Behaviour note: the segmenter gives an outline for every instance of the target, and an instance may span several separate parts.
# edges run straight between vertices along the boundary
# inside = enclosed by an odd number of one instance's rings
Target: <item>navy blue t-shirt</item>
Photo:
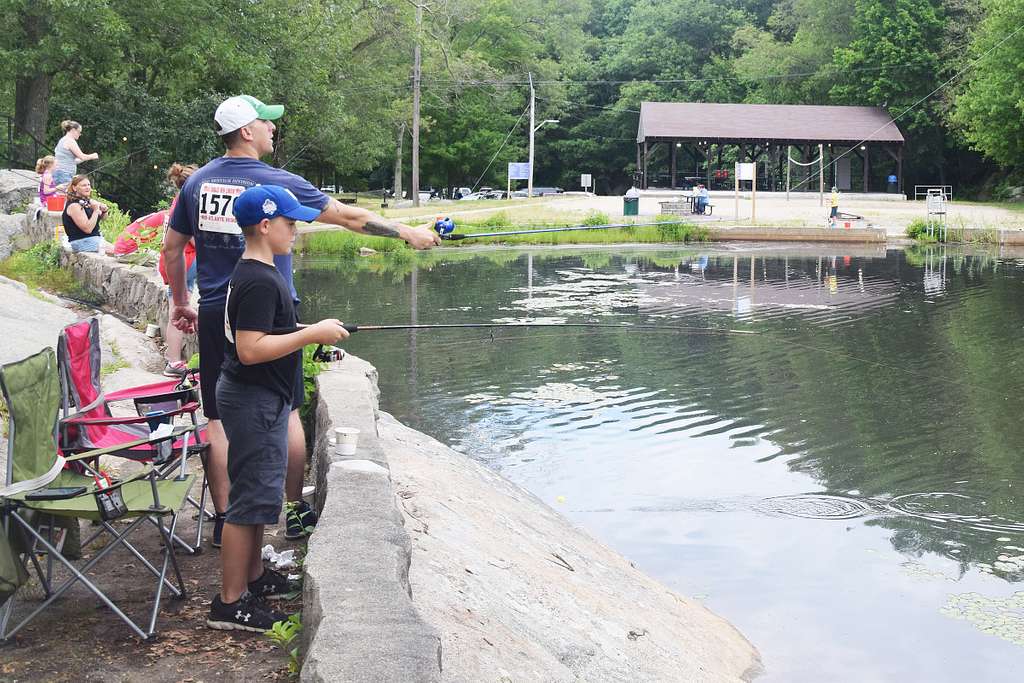
[[[168,225],[177,232],[194,237],[197,257],[200,306],[224,306],[228,283],[245,247],[244,238],[231,210],[234,199],[246,189],[258,185],[277,185],[289,189],[304,206],[324,211],[330,199],[303,178],[255,159],[238,157],[220,157],[211,161],[190,176],[182,188]],[[284,277],[294,300],[298,301],[293,281],[292,256],[275,256],[275,265]]]

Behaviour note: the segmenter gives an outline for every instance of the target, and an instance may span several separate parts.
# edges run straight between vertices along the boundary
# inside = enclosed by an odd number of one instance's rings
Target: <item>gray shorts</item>
[[[288,422],[291,405],[283,396],[262,386],[237,382],[222,374],[216,385],[216,401],[225,432],[229,440],[228,457],[228,473],[230,481],[229,504],[225,520],[231,524],[246,525],[277,524],[282,509],[287,461],[287,442]]]

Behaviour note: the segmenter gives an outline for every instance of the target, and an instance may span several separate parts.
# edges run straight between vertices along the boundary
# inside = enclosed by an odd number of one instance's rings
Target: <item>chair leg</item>
[[[145,566],[154,576],[158,576],[159,572],[153,564],[144,556],[130,543],[124,539],[124,534],[119,539],[118,532],[108,523],[104,521],[103,525],[108,533],[115,537],[110,543],[112,545],[121,544]],[[177,589],[168,582],[169,588],[177,594]],[[141,517],[140,520],[149,519],[148,517]],[[134,528],[135,524],[134,522],[129,529]]]
[[[168,563],[173,567],[180,589],[176,597],[182,598],[187,597],[182,577],[174,552],[165,552],[157,586],[156,593],[148,627],[148,635],[153,636],[162,596],[162,591],[166,578]],[[169,530],[165,530],[162,520],[154,520],[164,540],[165,547],[171,548],[171,537],[173,537],[178,515],[173,512]]]
[[[41,604],[9,632],[0,632],[0,640],[8,640],[71,587],[76,581],[80,581],[137,634],[145,640],[148,636],[96,586],[88,579],[85,575],[93,566],[119,544],[117,539],[104,548],[79,570],[70,561],[65,558],[41,535],[26,522],[15,515],[17,522],[40,543],[62,564],[74,575],[68,579]],[[122,539],[146,518],[141,516],[120,535]]]
[[[206,473],[204,469],[200,500],[198,506],[199,514],[195,544],[197,549],[202,547],[203,526],[208,515],[211,520],[215,517],[206,511],[206,503],[208,491],[208,485]],[[188,499],[191,503],[193,500],[189,495]]]

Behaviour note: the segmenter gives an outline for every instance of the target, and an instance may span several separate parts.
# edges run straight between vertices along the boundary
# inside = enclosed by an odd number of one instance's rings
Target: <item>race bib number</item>
[[[236,221],[232,211],[233,201],[247,188],[243,186],[218,183],[203,183],[200,188],[199,201],[198,226],[199,230],[213,232],[233,234],[241,234],[241,230]]]

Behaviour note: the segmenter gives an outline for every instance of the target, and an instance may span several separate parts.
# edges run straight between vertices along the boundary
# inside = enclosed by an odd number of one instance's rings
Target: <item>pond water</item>
[[[412,263],[387,266],[300,260],[297,282],[307,318],[334,316],[361,324],[543,321],[651,324],[670,330],[520,329],[356,333],[346,347],[379,368],[382,407],[404,422],[466,453],[521,485],[672,589],[698,599],[738,627],[762,653],[767,681],[997,681],[1024,664],[1024,464],[1020,392],[1024,386],[1024,260],[958,253],[748,245],[691,250],[461,251],[425,253]]]

